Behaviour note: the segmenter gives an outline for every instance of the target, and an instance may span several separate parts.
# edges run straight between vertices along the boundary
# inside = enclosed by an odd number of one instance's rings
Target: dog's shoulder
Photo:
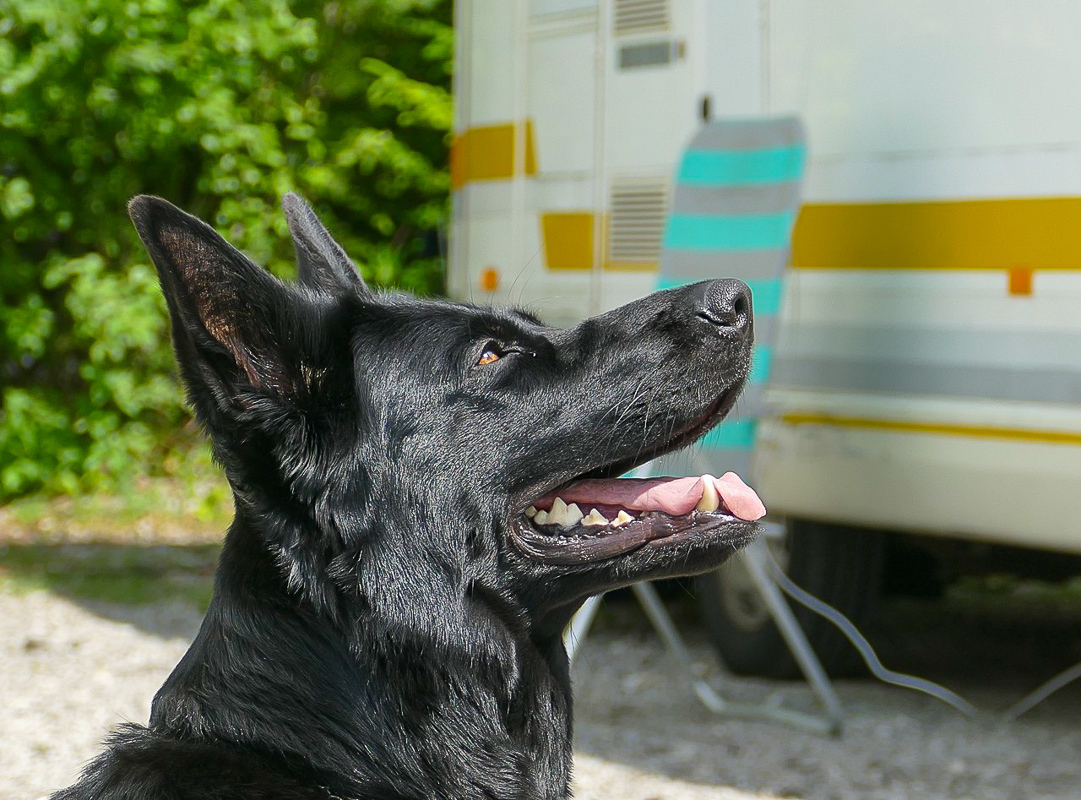
[[[320,782],[307,775],[300,780],[278,768],[270,759],[262,759],[255,753],[216,744],[181,740],[159,735],[139,725],[126,724],[109,737],[105,751],[87,766],[79,782],[53,795],[51,800],[157,800],[167,797],[177,800],[326,800],[338,800],[331,790],[318,787]]]

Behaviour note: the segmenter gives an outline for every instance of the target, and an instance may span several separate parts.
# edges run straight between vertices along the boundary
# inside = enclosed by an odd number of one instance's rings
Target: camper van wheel
[[[791,518],[785,524],[774,526],[766,541],[774,557],[793,581],[861,626],[877,600],[883,567],[883,535],[877,532]],[[778,631],[741,558],[736,557],[716,572],[700,577],[696,585],[698,600],[704,623],[723,663],[736,674],[785,679],[800,677],[799,668]],[[798,604],[792,604],[796,616],[827,673],[838,677],[862,673],[863,666],[855,650],[831,623]]]

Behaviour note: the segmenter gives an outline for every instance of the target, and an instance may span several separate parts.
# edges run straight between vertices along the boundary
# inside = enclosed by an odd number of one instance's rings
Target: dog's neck
[[[272,742],[284,749],[292,770],[299,762],[336,795],[354,797],[444,797],[561,798],[566,795],[571,763],[571,698],[567,657],[559,635],[541,635],[504,619],[481,598],[460,597],[463,608],[448,613],[451,630],[435,636],[408,625],[402,613],[388,623],[368,599],[339,594],[334,611],[315,606],[289,583],[288,570],[258,527],[240,511],[222,550],[213,601],[194,644],[154,699],[150,728],[165,735],[242,744],[258,751]],[[464,614],[476,627],[464,641],[453,630]]]

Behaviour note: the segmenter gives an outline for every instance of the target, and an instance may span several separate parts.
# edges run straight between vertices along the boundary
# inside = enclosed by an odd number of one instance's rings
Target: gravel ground
[[[615,601],[584,646],[576,668],[576,798],[624,798],[628,800],[741,800],[782,797],[834,800],[949,798],[980,800],[1077,800],[1081,795],[1081,691],[1072,688],[1019,723],[1004,726],[989,718],[969,722],[935,701],[864,681],[841,682],[839,689],[847,714],[846,731],[838,740],[783,727],[714,717],[696,702],[680,680],[674,663],[628,604]],[[146,721],[152,696],[196,630],[200,617],[191,605],[180,601],[132,606],[72,601],[45,591],[0,591],[0,709],[0,798],[36,798],[70,783],[109,727],[124,720]],[[963,658],[962,687],[983,707],[999,710],[1055,669],[1039,664],[1001,670]],[[687,625],[692,650],[707,677],[736,700],[774,700],[808,710],[814,706],[808,691],[799,685],[724,679],[696,627]],[[947,631],[936,651],[955,652],[969,646]],[[1012,642],[996,641],[989,651],[1009,661]],[[972,675],[1000,676],[980,682]]]

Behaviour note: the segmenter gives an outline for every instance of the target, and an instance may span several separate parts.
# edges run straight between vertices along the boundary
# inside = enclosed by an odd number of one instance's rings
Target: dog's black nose
[[[733,333],[744,334],[750,330],[752,317],[751,293],[749,287],[741,281],[733,279],[723,279],[704,284],[698,305],[697,316],[720,329],[730,329]]]

